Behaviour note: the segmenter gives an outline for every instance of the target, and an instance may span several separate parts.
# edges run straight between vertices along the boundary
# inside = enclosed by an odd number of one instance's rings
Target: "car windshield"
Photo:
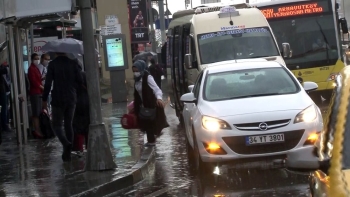
[[[256,58],[261,57],[278,56],[280,55],[269,28],[267,27],[260,27],[256,28],[237,29],[233,30],[207,33],[198,35],[198,39],[201,62],[203,64],[239,59]]]
[[[324,66],[330,64],[324,60],[329,60],[334,63],[338,58],[338,51],[336,34],[334,21],[332,14],[316,16],[307,16],[295,18],[271,19],[269,22],[274,33],[280,48],[284,42],[290,43],[292,54],[292,58],[285,58],[286,66],[292,66],[291,70],[295,64],[300,68],[310,68],[316,66]]]
[[[297,83],[285,69],[281,67],[277,68],[265,68],[231,71],[209,74],[206,77],[203,96],[205,100],[212,101],[226,100],[233,99],[264,96],[274,95],[291,94],[299,92],[299,87]]]

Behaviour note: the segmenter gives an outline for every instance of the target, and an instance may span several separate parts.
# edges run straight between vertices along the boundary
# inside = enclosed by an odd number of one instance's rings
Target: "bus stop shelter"
[[[36,0],[34,5],[32,1],[24,0],[0,0],[0,5],[5,14],[0,19],[0,23],[4,24],[7,28],[7,39],[8,61],[10,65],[10,69],[12,86],[12,92],[11,97],[13,105],[13,116],[14,126],[16,131],[18,144],[21,145],[27,143],[27,138],[29,130],[28,103],[26,98],[22,101],[18,100],[21,97],[27,98],[26,92],[25,77],[23,58],[23,50],[24,46],[28,46],[30,41],[28,36],[30,27],[36,22],[48,19],[51,20],[56,20],[62,18],[63,15],[72,11],[75,6],[74,0]],[[29,57],[31,55],[27,53]],[[28,47],[26,47],[27,51]]]

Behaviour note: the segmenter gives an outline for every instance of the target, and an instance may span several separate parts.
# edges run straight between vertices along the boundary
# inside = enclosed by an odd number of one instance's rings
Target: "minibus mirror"
[[[341,26],[342,32],[343,34],[347,34],[349,32],[347,22],[348,21],[344,18],[340,18],[339,21]]]
[[[184,61],[185,59],[185,67],[188,69],[192,69],[193,68],[192,65],[192,55],[190,54],[186,54],[185,57]]]

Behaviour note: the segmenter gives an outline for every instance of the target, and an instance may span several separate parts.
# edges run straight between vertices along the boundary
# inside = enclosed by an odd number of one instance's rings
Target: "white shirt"
[[[42,73],[43,75],[43,71],[45,67],[44,67],[41,63],[36,66],[39,70],[41,75]]]
[[[43,66],[45,65],[40,64],[42,67],[42,72],[41,70],[42,78],[46,77],[47,71],[47,67]],[[42,80],[42,85],[45,86],[45,80]],[[51,86],[51,90],[53,89],[53,85]],[[51,94],[51,92],[50,90],[50,93],[48,94]],[[51,83],[53,84],[53,82]]]
[[[163,100],[162,99],[163,94],[161,89],[159,88],[154,80],[153,76],[149,75],[148,78],[148,84],[153,91],[153,92],[157,99]],[[140,81],[135,82],[135,87],[141,98],[142,100],[142,77]]]

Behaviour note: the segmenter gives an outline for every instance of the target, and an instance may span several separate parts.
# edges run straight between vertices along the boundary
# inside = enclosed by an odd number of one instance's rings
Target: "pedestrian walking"
[[[134,107],[135,113],[138,117],[139,126],[141,130],[146,132],[147,136],[147,141],[146,146],[154,146],[156,140],[155,135],[160,136],[163,129],[169,126],[167,122],[166,117],[164,112],[164,108],[165,104],[162,100],[162,91],[157,85],[153,78],[146,69],[147,67],[146,63],[141,60],[136,60],[133,65],[133,70],[135,82],[134,93]]]
[[[49,63],[47,71],[44,90],[43,97],[43,108],[47,110],[47,101],[49,93],[50,93],[52,84],[53,84],[51,105],[52,111],[52,125],[55,133],[58,138],[63,145],[63,149],[62,160],[65,162],[71,160],[71,153],[74,136],[72,124],[75,109],[77,101],[77,97],[76,88],[83,84],[82,78],[79,67],[77,61],[69,59],[65,53],[56,53],[56,58]]]
[[[42,72],[43,68],[41,64],[40,63],[40,59],[38,55],[39,54],[33,53],[31,56],[31,64],[28,70],[28,76],[30,84],[30,90],[29,92],[30,96],[30,100],[32,111],[32,121],[34,129],[33,133],[32,133],[34,137],[42,139],[43,137],[40,130],[39,116],[41,112],[42,100],[42,95],[44,87],[43,88],[42,81]]]

